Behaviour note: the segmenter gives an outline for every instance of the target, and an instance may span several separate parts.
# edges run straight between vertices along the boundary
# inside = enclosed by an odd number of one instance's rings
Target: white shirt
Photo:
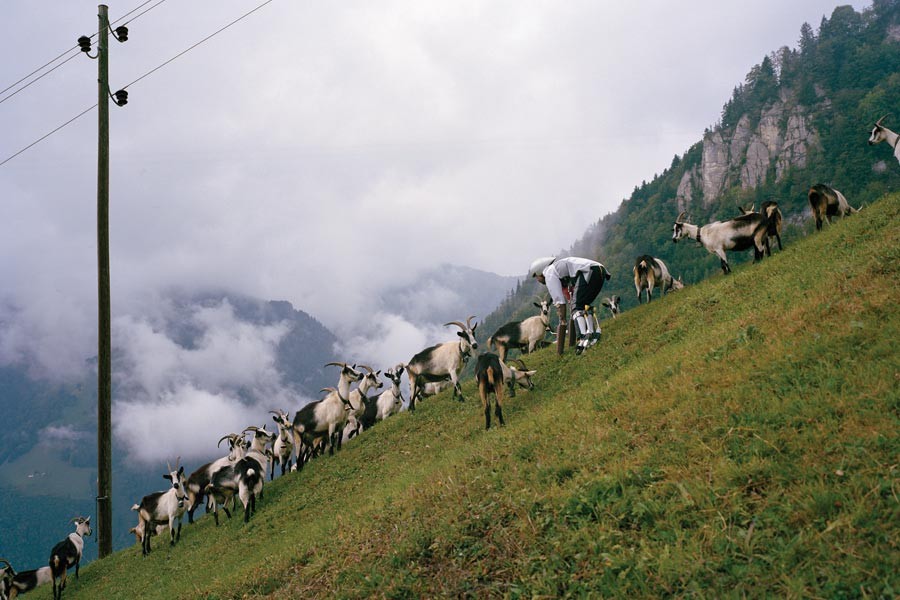
[[[562,305],[567,303],[563,291],[562,279],[567,278],[574,279],[580,271],[587,281],[592,267],[604,267],[601,263],[587,259],[576,257],[567,257],[556,260],[541,272],[545,279],[548,290],[555,305]]]

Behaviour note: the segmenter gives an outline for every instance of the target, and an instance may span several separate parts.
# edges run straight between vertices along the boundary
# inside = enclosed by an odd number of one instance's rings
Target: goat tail
[[[138,504],[134,504],[131,508],[132,511],[139,511],[140,509],[140,505]]]
[[[489,349],[493,350],[494,349],[495,349],[494,343],[493,336],[492,336],[487,339],[486,343]]]

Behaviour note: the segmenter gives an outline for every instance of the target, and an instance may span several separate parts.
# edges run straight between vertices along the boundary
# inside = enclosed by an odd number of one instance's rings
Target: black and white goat
[[[175,470],[167,463],[169,470],[163,477],[171,482],[171,489],[155,492],[144,496],[140,503],[132,506],[132,510],[137,511],[139,521],[136,530],[141,529],[142,555],[147,556],[151,551],[150,539],[152,535],[147,532],[156,532],[159,525],[167,525],[170,531],[170,546],[174,546],[180,538],[182,516],[187,510],[187,496],[183,466],[179,467],[180,457],[176,460]]]
[[[676,291],[684,288],[681,280],[672,277],[664,261],[649,255],[642,255],[637,258],[633,270],[635,287],[639,304],[642,303],[642,291],[646,289],[648,303],[652,301],[653,288],[659,286],[664,296],[670,289]]]
[[[83,554],[84,542],[84,537],[91,535],[90,517],[77,517],[71,520],[75,525],[75,531],[54,546],[50,554],[49,565],[53,587],[53,600],[59,600],[66,585],[68,569],[74,566],[76,579],[79,579],[79,565]]]
[[[617,295],[613,295],[602,300],[602,305],[608,308],[614,319],[620,312],[620,297]]]
[[[280,465],[282,477],[287,470],[291,469],[293,453],[293,439],[292,422],[287,412],[280,410],[278,411],[270,411],[273,415],[273,420],[276,424],[278,433],[273,445],[272,452],[272,459],[270,469],[270,480],[274,479],[275,467],[276,463]]]
[[[49,566],[45,566],[38,569],[16,572],[8,562],[4,559],[0,559],[7,567],[0,570],[0,600],[14,600],[18,595],[26,593],[41,585],[52,582],[53,579],[51,570]]]
[[[825,184],[815,184],[810,189],[808,193],[808,199],[812,210],[816,225],[816,230],[821,230],[823,222],[827,219],[828,223],[831,223],[834,216],[844,217],[854,213],[858,212],[856,208],[851,207],[843,194],[839,191]]]
[[[731,220],[722,222],[717,221],[703,226],[694,225],[683,221],[685,212],[683,212],[676,218],[673,228],[672,242],[676,242],[686,237],[696,240],[710,252],[716,255],[720,258],[722,270],[726,274],[731,272],[726,255],[726,251],[741,251],[753,248],[755,262],[763,258],[767,237],[767,221],[764,216],[758,213],[743,215]]]
[[[767,228],[766,255],[771,257],[771,244],[773,237],[777,242],[779,250],[783,250],[780,236],[782,229],[783,216],[776,202],[770,200],[762,203],[760,213],[766,218],[768,223]],[[738,209],[743,216],[757,211],[752,204],[749,208],[744,208],[738,205]]]
[[[406,366],[410,388],[409,410],[414,411],[417,398],[422,384],[429,381],[441,381],[450,378],[454,389],[454,398],[458,396],[460,401],[464,401],[459,381],[459,374],[478,345],[474,334],[477,324],[472,325],[473,316],[469,316],[465,324],[458,321],[454,321],[444,324],[445,326],[454,325],[461,329],[457,333],[461,340],[451,342],[447,342],[426,348],[414,356]]]
[[[271,451],[268,446],[274,442],[276,435],[262,428],[252,426],[246,428],[243,433],[253,431],[253,437],[246,454],[232,466],[227,466],[215,473],[206,489],[208,497],[208,510],[212,510],[216,526],[219,526],[218,509],[220,505],[230,519],[231,515],[225,505],[237,495],[244,507],[244,522],[248,521],[251,513],[255,511],[255,503],[257,496],[261,497],[263,485],[268,468]]]
[[[868,142],[869,146],[877,144],[883,141],[892,147],[894,156],[900,163],[900,135],[883,126],[882,121],[887,115],[880,118],[875,124],[871,132]]]
[[[329,453],[333,455],[335,447],[339,442],[352,407],[349,400],[351,384],[359,381],[364,377],[363,373],[356,370],[355,366],[344,363],[332,362],[326,365],[341,366],[341,371],[337,388],[324,388],[328,393],[325,398],[307,404],[296,413],[293,420],[292,427],[297,468],[301,469],[312,452],[317,439],[325,437]]]
[[[220,439],[217,445],[218,448],[225,439],[229,440],[229,455],[205,464],[200,467],[189,476],[185,484],[188,501],[188,519],[190,524],[194,524],[194,513],[206,497],[206,489],[211,481],[214,474],[223,469],[230,468],[246,454],[247,444],[243,437],[235,433],[230,433]],[[135,536],[140,535],[135,530]]]
[[[544,339],[546,334],[550,329],[550,300],[543,300],[539,303],[533,301],[533,305],[539,309],[539,314],[520,321],[515,321],[502,325],[487,341],[488,347],[497,351],[501,360],[506,360],[509,349],[516,348],[528,353],[533,352],[540,342]]]

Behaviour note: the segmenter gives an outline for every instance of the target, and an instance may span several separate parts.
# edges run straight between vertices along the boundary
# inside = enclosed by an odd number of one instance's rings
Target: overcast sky
[[[533,258],[567,247],[592,224],[700,139],[751,67],[779,46],[796,46],[803,21],[817,26],[840,3],[828,0],[582,1],[578,0],[320,1],[275,0],[231,28],[131,86],[128,106],[111,106],[111,263],[114,315],[123,325],[167,288],[223,287],[261,298],[289,300],[340,333],[366,314],[367,297],[381,286],[409,280],[419,269],[452,262],[505,275],[522,275]],[[30,361],[58,374],[77,369],[96,347],[96,111],[92,111],[0,168],[0,363]],[[128,43],[110,42],[110,86],[114,92],[260,4],[263,0],[168,0],[131,22]],[[0,64],[0,88],[6,87],[97,30],[97,2],[83,0],[4,0],[0,6],[6,56]],[[96,62],[80,55],[30,87],[0,103],[0,162],[96,102]],[[142,1],[110,2],[110,19],[119,19]]]

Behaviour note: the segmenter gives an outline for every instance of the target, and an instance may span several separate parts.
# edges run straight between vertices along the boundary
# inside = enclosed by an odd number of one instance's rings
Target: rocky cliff
[[[812,125],[808,110],[789,92],[782,92],[778,100],[767,106],[758,114],[744,114],[733,128],[717,128],[705,134],[702,143],[702,156],[700,164],[686,170],[682,176],[676,194],[679,210],[686,210],[695,200],[702,198],[702,206],[707,209],[718,200],[726,189],[738,185],[743,189],[754,189],[767,182],[767,178],[772,177],[775,182],[780,181],[791,167],[806,167],[809,150],[820,147],[819,134]]]

